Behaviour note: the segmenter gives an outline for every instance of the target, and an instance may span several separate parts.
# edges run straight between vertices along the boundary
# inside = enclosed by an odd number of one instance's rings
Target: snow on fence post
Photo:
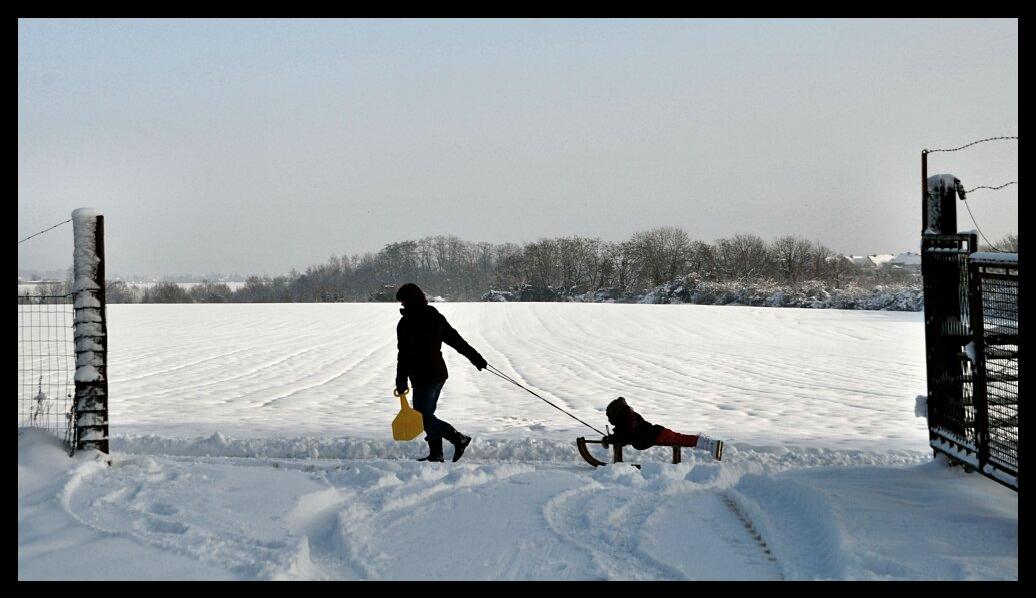
[[[956,191],[960,181],[950,174],[945,174],[928,177],[926,186],[924,234],[942,234],[951,235],[957,233],[956,202]]]
[[[72,291],[74,298],[74,335],[76,359],[74,411],[75,419],[75,449],[95,449],[109,453],[108,426],[107,340],[106,320],[103,216],[98,210],[81,208],[72,212],[74,232],[74,281]]]

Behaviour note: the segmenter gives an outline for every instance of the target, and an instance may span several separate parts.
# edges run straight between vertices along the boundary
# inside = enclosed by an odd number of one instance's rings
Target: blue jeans
[[[417,386],[413,387],[413,408],[422,414],[426,440],[432,441],[441,439],[444,427],[450,425],[435,417],[434,412],[445,381],[435,384]]]

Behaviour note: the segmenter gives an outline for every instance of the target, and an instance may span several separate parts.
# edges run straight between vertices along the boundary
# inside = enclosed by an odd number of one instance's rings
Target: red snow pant
[[[675,432],[665,427],[659,434],[655,441],[656,444],[666,444],[692,448],[696,447],[699,437],[696,435],[686,435]]]

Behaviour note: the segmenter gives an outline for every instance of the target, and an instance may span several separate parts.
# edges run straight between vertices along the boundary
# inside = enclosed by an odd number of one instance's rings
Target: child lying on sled
[[[714,440],[702,435],[686,435],[675,432],[660,425],[651,424],[630,408],[622,396],[608,404],[606,411],[607,416],[614,429],[610,435],[604,437],[602,444],[606,447],[610,444],[631,445],[640,451],[658,445],[674,445],[702,449],[711,453],[716,460],[722,460],[723,441]]]

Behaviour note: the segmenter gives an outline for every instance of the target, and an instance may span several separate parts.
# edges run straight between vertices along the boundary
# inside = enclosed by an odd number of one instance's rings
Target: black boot
[[[438,462],[443,462],[444,460],[442,446],[442,438],[440,437],[434,439],[428,438],[426,440],[429,446],[429,455],[418,459],[419,461]]]
[[[460,433],[451,426],[446,425],[443,431],[443,437],[445,438],[454,445],[454,452],[452,460],[454,462],[459,461],[466,448],[471,443],[471,438]]]

